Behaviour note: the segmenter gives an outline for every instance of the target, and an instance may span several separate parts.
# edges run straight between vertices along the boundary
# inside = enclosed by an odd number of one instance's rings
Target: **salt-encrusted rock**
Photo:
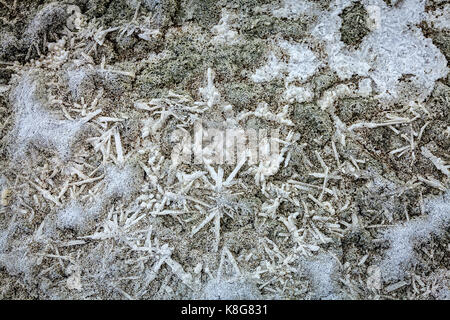
[[[448,4],[443,1],[407,0],[400,1],[366,0],[219,0],[78,0],[57,2],[45,1],[0,1],[0,294],[1,298],[60,299],[448,299],[449,153],[450,144],[448,69]]]

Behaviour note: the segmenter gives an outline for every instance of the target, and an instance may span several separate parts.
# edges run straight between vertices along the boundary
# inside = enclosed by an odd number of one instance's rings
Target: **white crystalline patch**
[[[77,99],[81,97],[82,94],[81,87],[85,81],[86,81],[89,76],[89,73],[85,70],[87,69],[75,69],[67,72],[68,84],[69,90],[71,91],[73,98]]]
[[[270,81],[281,77],[285,69],[285,63],[280,60],[272,53],[267,64],[256,70],[255,74],[253,75],[252,75],[251,79],[255,82],[261,82]]]
[[[368,51],[372,49],[373,54],[368,56],[373,62],[370,63],[373,69],[369,74],[377,86],[378,91],[383,95],[387,95],[389,90],[395,98],[396,88],[402,75],[407,74],[411,74],[415,76],[411,79],[423,89],[422,100],[433,90],[434,82],[447,74],[446,59],[438,49],[433,45],[431,40],[425,38],[420,34],[416,34],[405,30],[402,34],[393,33],[387,36],[379,35],[374,35],[373,43],[369,43],[370,37],[363,43],[363,49]]]
[[[313,52],[304,44],[299,44],[283,41],[279,43],[280,47],[288,54],[289,58],[287,63],[279,59],[272,53],[267,64],[256,70],[255,74],[251,77],[254,82],[259,82],[270,81],[277,78],[281,78],[285,74],[287,74],[285,81],[288,83],[297,80],[304,83],[309,77],[313,75],[322,64]]]
[[[199,92],[202,96],[204,100],[207,104],[209,109],[210,108],[217,103],[220,99],[220,93],[217,89],[214,84],[214,78],[215,76],[213,70],[210,68],[208,68],[206,76],[207,80],[207,84],[205,87],[199,88]]]
[[[384,281],[399,280],[403,279],[406,272],[410,268],[417,262],[414,249],[422,243],[428,241],[432,235],[440,235],[448,226],[450,222],[450,192],[448,191],[442,197],[430,200],[426,204],[427,216],[406,222],[395,226],[387,230],[382,237],[390,243],[390,247],[386,252],[384,257],[380,264],[382,274]]]
[[[232,29],[231,20],[235,17],[227,10],[222,8],[222,15],[218,25],[212,27],[211,31],[215,36],[210,40],[214,43],[216,43],[229,44],[227,45],[234,44],[237,40],[238,36],[238,32]]]
[[[359,52],[350,52],[345,49],[343,42],[338,42],[336,43],[328,44],[326,48],[328,52],[329,58],[328,62],[331,69],[335,71],[341,79],[345,80],[350,78],[354,75],[365,76],[369,76],[370,65],[368,62],[364,61],[364,59]]]
[[[61,158],[67,158],[70,152],[70,147],[76,135],[82,128],[83,122],[79,120],[61,120],[47,112],[36,97],[37,85],[35,81],[27,73],[23,78],[13,95],[13,102],[17,111],[17,118],[14,131],[16,140],[14,142],[17,147],[17,153],[20,157],[29,145],[34,145],[40,147],[49,148],[57,151]]]
[[[322,299],[330,300],[339,298],[336,292],[337,288],[337,282],[336,280],[337,276],[338,266],[337,262],[335,258],[329,254],[322,253],[313,260],[305,262],[304,267],[309,277],[314,290],[315,294],[317,298]]]
[[[273,16],[281,18],[295,18],[302,15],[311,15],[317,12],[317,5],[311,1],[299,0],[285,0],[282,7],[276,9],[272,11]]]
[[[5,187],[6,189],[7,185],[7,181],[5,177],[4,176],[0,176],[0,191],[2,194]]]
[[[366,78],[359,81],[358,88],[358,94],[364,97],[368,97],[372,92],[372,84],[370,79]]]
[[[213,300],[256,300],[261,299],[260,293],[259,293],[257,288],[250,284],[245,282],[242,282],[238,280],[234,281],[230,281],[218,279],[213,279],[204,288],[200,299]]]
[[[450,4],[446,4],[443,9],[438,9],[435,11],[429,13],[428,16],[428,20],[432,22],[433,27],[439,29],[439,30],[443,30],[445,29],[450,30]]]
[[[111,165],[106,168],[105,184],[106,182],[105,196],[110,197],[127,197],[131,195],[136,189],[138,185],[139,179],[137,169],[129,165],[126,165],[122,167]]]
[[[324,13],[312,32],[314,36],[325,42],[328,56],[328,63],[331,69],[335,71],[341,79],[347,79],[354,75],[369,76],[374,82],[380,97],[389,99],[397,97],[397,86],[402,75],[413,75],[412,81],[423,90],[419,99],[425,99],[431,91],[436,80],[446,76],[448,72],[447,61],[443,55],[430,39],[425,38],[419,29],[413,26],[424,20],[424,1],[418,0],[405,0],[399,7],[390,8],[381,0],[370,1],[365,0],[361,2],[366,6],[376,10],[371,10],[372,14],[378,13],[378,17],[371,17],[376,20],[374,30],[365,37],[357,50],[351,51],[340,40],[340,28],[343,21],[339,16],[344,8],[352,3],[348,1],[336,1],[334,10]]]
[[[17,122],[18,133],[17,140],[18,144],[25,147],[31,143],[37,146],[55,149],[62,158],[66,158],[70,151],[70,147],[72,140],[76,134],[81,128],[82,123],[77,121],[61,120],[56,119],[43,110],[36,110],[32,113],[25,114]]]
[[[105,189],[103,195],[96,200],[96,202],[88,206],[84,206],[76,201],[72,201],[68,206],[58,212],[57,217],[57,225],[61,228],[68,228],[76,230],[82,230],[86,228],[88,223],[97,216],[97,215],[108,201],[110,199],[114,197],[123,198],[129,197],[137,188],[140,182],[137,169],[129,165],[125,165],[121,167],[113,165],[108,165],[105,170]]]
[[[37,259],[36,255],[29,253],[30,249],[28,247],[29,243],[23,243],[20,247],[16,245],[14,249],[8,252],[0,252],[0,267],[5,268],[8,273],[12,275],[17,275],[22,274],[26,277],[30,276],[33,267],[35,267],[37,263]]]
[[[285,49],[290,57],[287,66],[288,75],[287,80],[289,82],[296,80],[303,82],[313,75],[321,65],[321,63],[314,53],[314,52],[309,49],[307,45],[301,44],[293,44],[286,41],[280,43],[281,48]]]
[[[139,0],[126,0],[127,5],[132,8],[135,9],[141,4]]]
[[[57,217],[57,224],[59,228],[65,229],[65,228],[77,230],[82,229],[85,225],[88,220],[92,218],[92,216],[89,211],[84,209],[79,203],[74,201],[70,203],[67,207],[58,212]]]
[[[300,103],[312,101],[314,95],[311,89],[306,87],[289,86],[284,93],[286,101],[293,102],[295,101]]]

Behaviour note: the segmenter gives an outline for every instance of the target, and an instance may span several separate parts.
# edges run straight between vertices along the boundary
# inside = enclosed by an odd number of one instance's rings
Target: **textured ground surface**
[[[437,0],[316,0],[96,0],[50,1],[0,0],[0,299],[449,299],[450,147],[450,89],[447,63],[450,53],[450,4]],[[208,162],[212,144],[204,137],[204,163],[185,163],[178,158],[179,132],[195,134],[195,124],[202,120],[204,127],[220,130],[233,128],[279,130],[279,153],[255,163],[239,161],[233,164]]]

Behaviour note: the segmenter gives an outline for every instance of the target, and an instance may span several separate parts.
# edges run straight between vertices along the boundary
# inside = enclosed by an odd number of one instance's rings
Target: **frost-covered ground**
[[[50,1],[0,0],[0,298],[10,299],[450,299],[450,88],[447,62],[450,54],[450,3],[440,0],[94,0]]]

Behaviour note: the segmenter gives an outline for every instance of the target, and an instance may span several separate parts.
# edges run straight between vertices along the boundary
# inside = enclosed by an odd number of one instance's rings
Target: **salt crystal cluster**
[[[330,1],[284,0],[277,1],[117,0],[106,1],[32,2],[1,2],[0,76],[0,298],[58,299],[448,299],[448,229],[450,221],[449,88],[448,81],[448,4],[443,1],[334,0]]]

